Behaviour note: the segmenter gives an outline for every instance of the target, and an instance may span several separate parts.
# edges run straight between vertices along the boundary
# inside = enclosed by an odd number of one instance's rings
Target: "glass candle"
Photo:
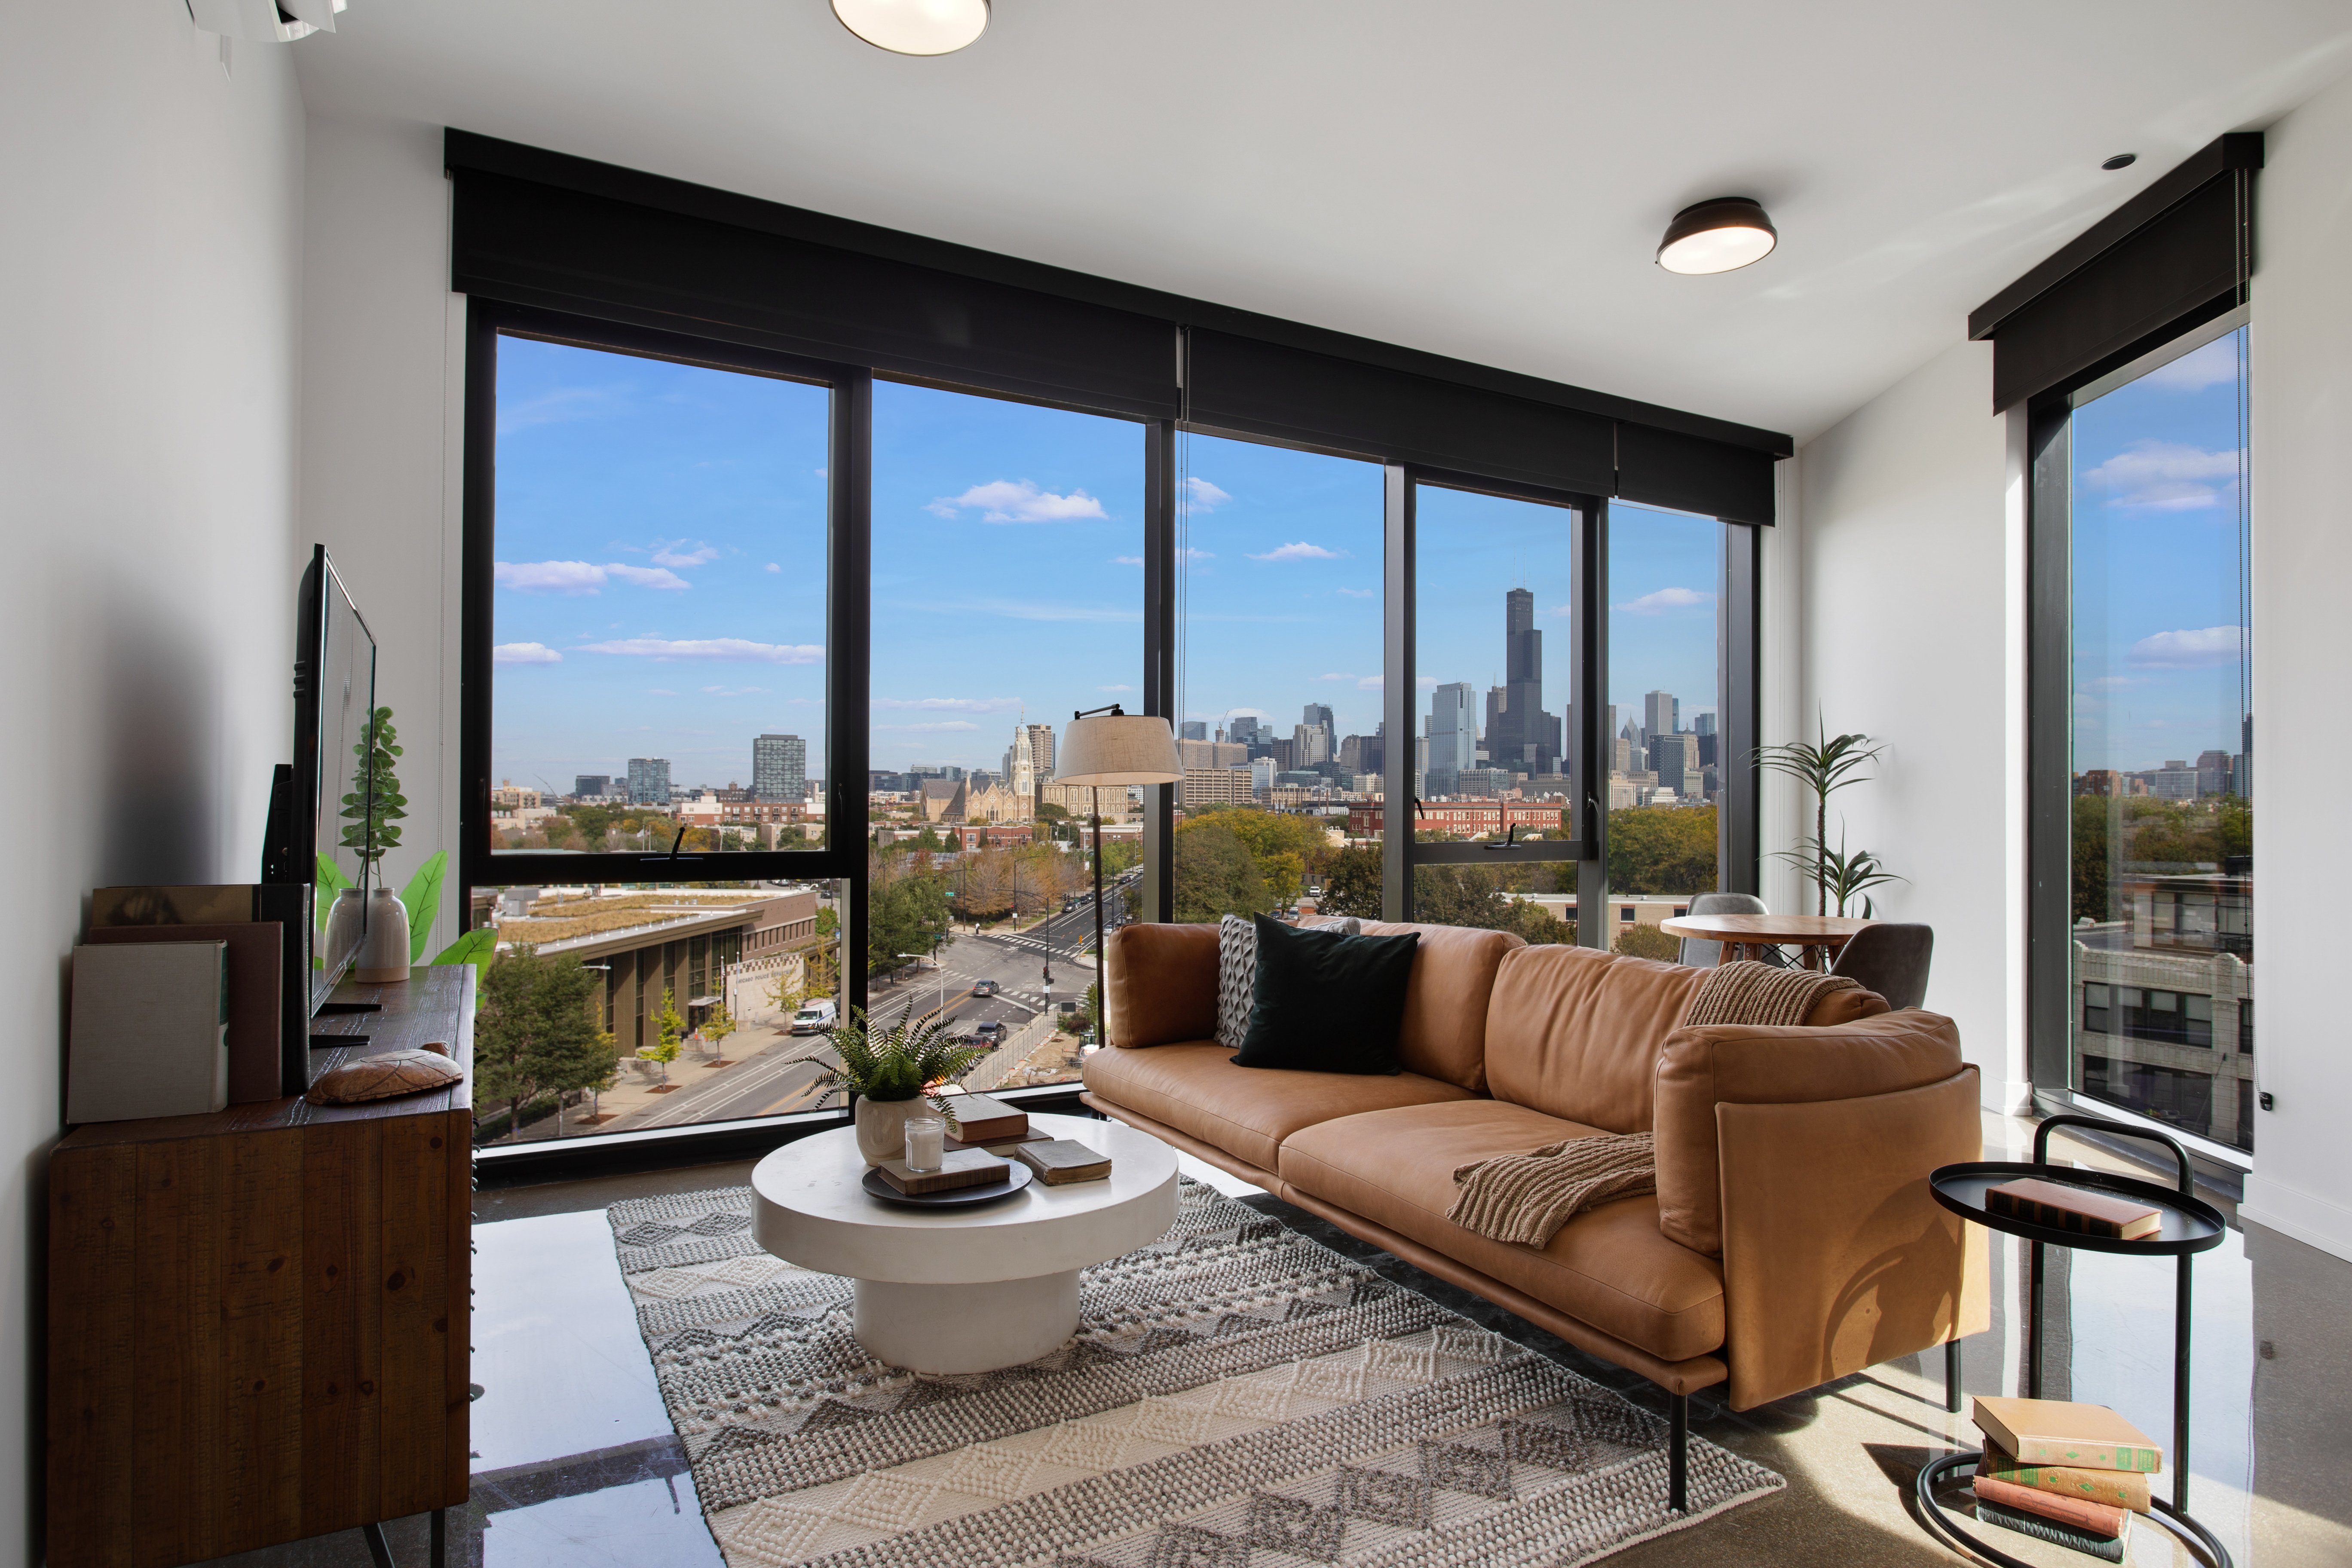
[[[926,1173],[938,1171],[943,1166],[946,1120],[936,1116],[909,1117],[905,1123],[905,1162],[910,1172]]]

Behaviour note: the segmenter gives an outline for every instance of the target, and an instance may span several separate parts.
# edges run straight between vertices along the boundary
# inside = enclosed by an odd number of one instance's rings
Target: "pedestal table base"
[[[854,1333],[867,1351],[888,1364],[920,1373],[974,1373],[1023,1364],[1045,1355],[1073,1337],[1078,1323],[1078,1274],[1074,1270],[1030,1279],[968,1284],[918,1284],[856,1280]]]

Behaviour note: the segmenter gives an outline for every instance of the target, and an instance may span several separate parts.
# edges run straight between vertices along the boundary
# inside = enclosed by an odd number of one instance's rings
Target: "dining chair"
[[[1690,916],[1748,914],[1761,915],[1769,912],[1762,900],[1753,895],[1735,892],[1706,892],[1693,896],[1686,910]],[[1681,941],[1678,962],[1687,967],[1716,967],[1722,962],[1722,942],[1685,937]],[[1764,962],[1777,967],[1785,967],[1787,962],[1777,948],[1767,948]]]
[[[1927,993],[1933,946],[1932,927],[1920,923],[1880,922],[1864,927],[1847,942],[1832,967],[1831,973],[1848,976],[1885,999],[1892,1009],[1900,1010],[1922,1005]]]

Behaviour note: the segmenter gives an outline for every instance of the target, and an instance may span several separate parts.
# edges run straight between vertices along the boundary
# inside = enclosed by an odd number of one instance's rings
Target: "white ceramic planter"
[[[919,1097],[904,1100],[882,1101],[861,1098],[856,1102],[854,1122],[859,1155],[870,1165],[879,1163],[882,1160],[904,1157],[904,1126],[909,1116],[933,1114],[927,1101]]]
[[[366,906],[367,929],[355,966],[354,979],[362,984],[397,984],[409,980],[411,939],[407,912],[398,898],[387,889],[378,887],[370,892]]]

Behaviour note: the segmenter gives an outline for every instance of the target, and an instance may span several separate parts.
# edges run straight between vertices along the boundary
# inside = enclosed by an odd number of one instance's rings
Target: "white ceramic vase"
[[[919,1097],[904,1100],[880,1101],[860,1097],[856,1101],[854,1124],[860,1155],[870,1166],[884,1160],[903,1158],[905,1148],[905,1124],[909,1116],[931,1114],[928,1102]]]
[[[365,917],[364,894],[359,888],[346,887],[338,892],[330,907],[319,949],[322,963],[348,952],[355,962]]]
[[[366,931],[355,966],[354,979],[362,984],[403,984],[410,978],[411,937],[407,911],[394,892],[382,887],[371,890],[366,902]]]

